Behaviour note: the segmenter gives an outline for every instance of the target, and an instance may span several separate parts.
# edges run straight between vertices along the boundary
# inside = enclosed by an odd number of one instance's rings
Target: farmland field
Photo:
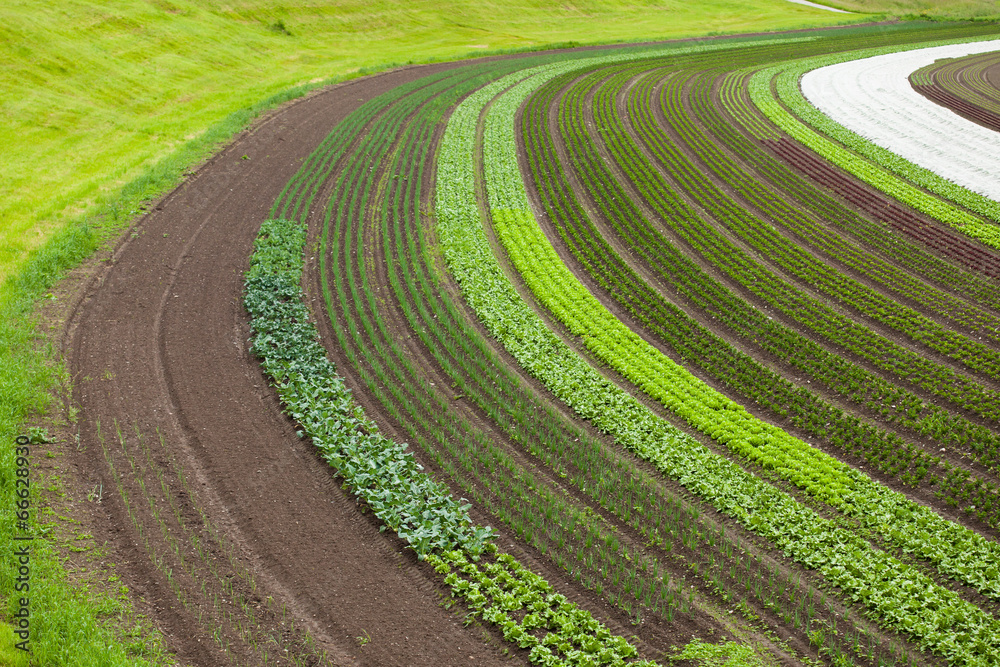
[[[123,576],[181,664],[436,665],[483,664],[594,665],[710,664],[730,656],[740,665],[999,665],[1000,637],[1000,209],[989,193],[964,189],[946,172],[912,165],[820,112],[839,79],[800,81],[873,56],[900,60],[892,85],[990,134],[1000,123],[995,23],[907,22],[522,54],[403,68],[323,89],[262,120],[155,205],[121,240],[59,289],[75,413],[68,462],[94,485],[92,529],[122,563]],[[963,156],[987,182],[997,176],[973,142]],[[918,54],[956,42],[968,49],[949,62]],[[53,653],[40,664],[73,664]]]

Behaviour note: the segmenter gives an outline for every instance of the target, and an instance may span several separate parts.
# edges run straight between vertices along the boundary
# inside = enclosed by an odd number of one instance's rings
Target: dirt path
[[[440,605],[427,571],[378,528],[336,484],[328,467],[297,436],[247,348],[249,332],[240,294],[254,237],[271,204],[302,161],[338,121],[366,100],[442,66],[408,69],[334,87],[285,108],[238,139],[142,219],[111,260],[93,278],[72,317],[66,340],[79,410],[80,450],[74,462],[84,477],[101,479],[105,489],[120,487],[124,493],[106,495],[101,506],[106,514],[102,538],[129,586],[145,600],[181,661],[204,666],[240,661],[259,665],[270,641],[269,659],[309,647],[306,631],[334,665],[428,665],[507,664],[498,647],[483,642],[476,628],[464,628],[460,618]],[[165,485],[179,509],[170,514],[167,502],[141,501],[155,480],[134,463],[140,457],[112,442],[115,424],[150,441],[162,436],[165,450],[151,458],[150,471],[176,467],[190,483],[190,493],[169,479]],[[202,556],[190,541],[170,541],[185,525],[202,527],[207,519],[235,555],[227,562],[215,555]],[[225,584],[237,578],[225,573],[208,576],[208,594],[194,575],[181,577],[175,564],[196,563],[200,572],[243,571],[253,583],[240,588]],[[281,611],[253,614],[262,642],[246,641],[240,622],[248,607]],[[220,619],[221,631],[204,622],[205,615]],[[150,558],[155,552],[168,565],[154,566]],[[229,643],[213,636],[229,628]],[[137,492],[135,477],[148,476]]]

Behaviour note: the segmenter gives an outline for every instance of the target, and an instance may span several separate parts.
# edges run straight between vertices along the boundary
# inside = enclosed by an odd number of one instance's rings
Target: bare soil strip
[[[461,619],[438,603],[433,580],[397,540],[387,538],[334,481],[331,471],[297,435],[248,350],[249,331],[241,297],[243,276],[257,231],[277,195],[305,158],[339,120],[370,98],[444,66],[410,68],[337,86],[289,106],[261,123],[204,166],[141,221],[87,286],[72,317],[66,341],[79,417],[80,451],[73,462],[86,478],[102,480],[105,490],[117,488],[110,464],[119,472],[126,495],[106,493],[93,528],[98,542],[104,540],[126,583],[145,600],[181,661],[195,665],[263,664],[264,651],[287,664],[297,649],[305,664],[317,664],[322,651],[336,665],[454,665],[507,663],[496,646],[481,641],[481,630],[463,628]],[[218,642],[202,608],[235,608],[238,628],[248,596],[226,601],[227,586],[179,575],[168,563],[201,559],[190,542],[177,549],[164,535],[173,534],[167,502],[148,502],[134,488],[145,467],[133,468],[115,433],[115,422],[127,433],[139,432],[147,443],[164,439],[163,463],[172,461],[190,483],[191,497],[176,492],[187,518],[198,506],[235,554],[228,568],[244,567],[255,583],[258,606],[266,601],[280,613],[254,615],[259,637],[298,637],[286,653],[279,642],[240,642],[240,631],[229,632],[229,641]],[[161,488],[152,474],[140,486]],[[317,650],[309,650],[306,632],[315,640]],[[157,568],[150,553],[163,554]]]

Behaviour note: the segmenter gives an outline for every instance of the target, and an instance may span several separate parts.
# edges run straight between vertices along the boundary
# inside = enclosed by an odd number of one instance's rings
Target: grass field
[[[557,11],[540,2],[484,3],[413,3],[308,2],[278,6],[266,2],[198,3],[184,1],[96,3],[75,0],[57,5],[17,1],[0,8],[0,88],[3,92],[0,144],[6,147],[0,177],[5,186],[0,202],[0,279],[14,272],[29,253],[68,221],[98,210],[96,204],[115,197],[122,186],[230,114],[291,87],[345,77],[388,64],[457,58],[483,51],[526,48],[571,41],[583,43],[664,39],[702,34],[782,29],[844,22],[851,18],[778,0],[751,3],[738,0],[716,0],[710,3],[589,1],[569,3]],[[847,3],[865,11],[925,9],[928,3]]]
[[[0,167],[0,395],[0,440],[10,442],[32,412],[45,410],[47,392],[55,380],[51,359],[37,349],[32,315],[36,301],[59,275],[141,212],[141,203],[166,191],[191,167],[247,124],[256,113],[318,85],[399,64],[450,59],[557,44],[644,41],[713,34],[792,29],[916,14],[956,18],[996,17],[998,3],[981,0],[947,2],[834,0],[828,4],[865,14],[851,17],[781,1],[633,2],[590,0],[562,3],[559,9],[529,0],[503,3],[441,2],[301,2],[279,6],[259,0],[226,3],[179,0],[44,3],[15,0],[0,7],[0,144],[5,148]],[[52,575],[47,596],[86,627],[100,603],[89,605]],[[9,544],[11,527],[4,519],[0,543]],[[0,575],[0,597],[10,594],[5,575]],[[0,631],[0,663],[7,641]],[[7,489],[0,489],[0,500],[8,506]]]
[[[96,211],[98,203],[115,197],[122,186],[230,114],[291,87],[351,76],[389,64],[456,58],[484,52],[570,42],[587,43],[654,40],[706,34],[774,30],[849,22],[855,18],[777,0],[758,2],[719,0],[707,3],[587,1],[564,3],[558,11],[541,2],[491,3],[413,3],[307,2],[275,6],[268,2],[198,3],[184,1],[96,3],[75,0],[57,5],[15,1],[0,8],[1,115],[0,144],[6,147],[0,178],[5,185],[0,204],[0,279],[12,274],[29,253],[66,222]],[[947,2],[845,0],[831,4],[858,12],[929,13],[970,17],[996,13],[995,3],[979,0]]]

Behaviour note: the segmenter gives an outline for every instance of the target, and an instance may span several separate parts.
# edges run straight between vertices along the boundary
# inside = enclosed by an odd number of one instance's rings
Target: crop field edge
[[[268,99],[256,106],[233,114],[162,162],[149,168],[148,172],[122,188],[116,196],[103,205],[98,216],[74,221],[49,240],[41,250],[34,252],[19,273],[5,280],[0,325],[19,332],[22,343],[16,348],[24,351],[6,367],[33,381],[24,393],[31,398],[23,402],[21,411],[1,423],[4,436],[15,434],[29,423],[43,423],[52,393],[66,377],[65,369],[52,353],[40,351],[34,328],[39,304],[45,305],[45,294],[55,286],[64,274],[102,248],[113,246],[143,214],[143,210],[176,186],[181,178],[241,132],[254,124],[260,115],[318,89],[342,81],[338,79],[291,89]],[[531,52],[544,50],[548,47],[532,47],[522,51]]]

